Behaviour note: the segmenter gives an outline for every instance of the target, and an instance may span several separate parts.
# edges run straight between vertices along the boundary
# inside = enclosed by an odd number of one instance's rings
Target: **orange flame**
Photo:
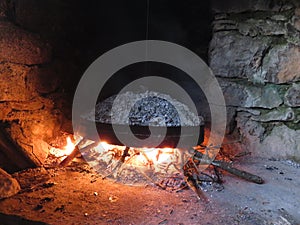
[[[170,165],[177,162],[179,158],[179,154],[178,149],[174,148],[149,148],[146,147],[142,148],[130,148],[128,154],[125,159],[127,164],[133,166],[149,166],[153,165],[156,170],[160,170],[161,165]],[[98,152],[100,157],[102,161],[109,163],[119,160],[118,156],[120,157],[123,153],[125,146],[120,146],[109,144],[106,142],[100,142],[97,146],[92,149]],[[51,148],[50,151],[51,154],[57,157],[65,157],[69,155],[75,150],[76,144],[72,142],[71,137],[67,137],[66,142],[67,142],[65,146],[60,148]]]
[[[72,141],[70,137],[67,137],[66,142],[67,140],[67,142],[66,146],[65,146],[61,148],[56,148],[52,147],[50,150],[50,154],[55,155],[53,156],[60,157],[70,155],[75,148],[75,144]]]
[[[127,158],[126,159],[132,158],[130,160],[131,164],[139,165],[143,165],[148,163],[149,162],[150,162],[155,165],[158,164],[165,163],[169,163],[175,159],[173,158],[177,156],[176,155],[177,149],[169,148],[150,148],[145,147],[141,148],[130,148],[129,153],[130,156],[125,157]],[[105,157],[108,152],[118,151],[122,152],[125,148],[125,146],[122,146],[112,145],[105,142],[100,142],[97,147],[93,148],[103,157]],[[137,155],[136,152],[140,152]]]
[[[64,148],[65,151],[64,152],[65,155],[70,155],[75,148],[75,145],[72,141],[70,137],[68,137],[66,141],[67,141],[67,143],[65,147]]]

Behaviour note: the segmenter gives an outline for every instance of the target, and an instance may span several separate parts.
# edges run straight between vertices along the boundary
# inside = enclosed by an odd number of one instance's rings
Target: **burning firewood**
[[[88,140],[83,138],[75,145],[74,150],[59,164],[66,167],[75,157],[81,153],[85,159],[94,165],[104,178],[111,178],[123,183],[134,184],[142,182],[154,184],[165,190],[172,191],[177,191],[188,187],[196,193],[199,199],[208,203],[208,199],[205,195],[204,190],[210,185],[219,184],[220,186],[222,182],[217,169],[219,168],[235,175],[243,179],[259,184],[263,184],[263,179],[258,176],[236,168],[226,161],[218,160],[210,160],[208,157],[210,150],[215,146],[200,146],[197,148],[191,148],[192,151],[186,151],[174,148],[133,148],[122,146],[110,145],[103,142],[99,143],[95,142],[84,144]],[[210,175],[200,171],[199,166],[204,164],[210,168],[214,168],[215,174]]]
[[[74,150],[60,163],[60,166],[67,166],[76,156],[80,154],[80,152],[78,146],[76,146]]]
[[[198,169],[193,159],[191,159],[187,161],[183,168],[184,172],[184,179],[191,190],[193,190],[197,195],[199,199],[207,203],[208,203],[208,200],[204,193],[202,192],[201,188],[197,182],[200,174],[199,173]]]
[[[106,176],[114,175],[114,177],[117,177],[122,171],[122,165],[124,164],[125,160],[126,157],[131,155],[128,153],[130,148],[129,147],[125,147],[125,151],[124,149],[122,156],[120,158],[115,164],[112,169],[111,173],[108,175]]]
[[[205,163],[212,164],[212,165],[220,168],[245,180],[259,184],[263,184],[264,182],[262,178],[258,176],[242,170],[240,170],[232,166],[231,164],[224,161],[216,160],[210,161],[205,159],[204,154],[198,151],[194,150],[194,154],[193,159],[199,160],[200,162]]]
[[[85,141],[87,140],[83,138],[84,139],[82,139],[75,144],[74,143],[73,151],[60,163],[61,164],[59,165],[64,167],[70,164],[73,159],[82,152],[89,150],[91,148],[96,147],[96,144],[94,143],[89,145],[85,147],[80,150],[78,146]]]

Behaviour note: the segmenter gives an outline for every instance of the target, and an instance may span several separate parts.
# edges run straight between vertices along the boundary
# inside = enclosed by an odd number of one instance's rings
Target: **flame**
[[[64,147],[60,148],[56,148],[52,147],[50,150],[50,154],[51,154],[57,157],[61,157],[70,155],[75,148],[75,144],[72,141],[70,137],[67,137],[66,141],[67,143]]]
[[[113,148],[113,145],[110,145],[106,142],[101,142],[95,147],[98,151],[99,152],[104,151],[108,151],[108,150]]]
[[[177,168],[170,165],[179,165],[181,158],[179,149],[173,148],[150,148],[146,147],[140,148],[136,148],[130,147],[126,156],[124,162],[128,168],[137,167],[141,170],[142,168],[147,171],[148,169],[152,169],[156,173],[171,173],[178,172]],[[93,151],[97,153],[97,160],[103,162],[108,166],[105,168],[110,168],[118,164],[118,162],[124,154],[125,146],[121,146],[109,144],[103,141],[99,142],[97,146],[91,149],[91,155]],[[60,148],[51,148],[49,153],[57,157],[65,157],[71,154],[77,145],[72,141],[70,135],[66,140],[66,145]],[[90,140],[90,144],[95,142],[91,141]],[[84,146],[78,146],[81,148]]]
[[[147,166],[151,165],[155,167],[164,164],[171,164],[174,160],[178,160],[178,149],[174,148],[150,148],[145,147],[141,148],[130,148],[128,154],[125,158],[126,163],[133,166]],[[119,160],[115,157],[118,155],[120,157],[124,153],[125,146],[121,146],[109,144],[106,142],[100,142],[94,149],[99,155],[102,160],[108,163],[114,160]]]
[[[67,141],[67,143],[65,147],[64,148],[65,151],[64,152],[65,155],[70,155],[73,151],[75,149],[75,145],[72,141],[70,137],[68,137],[66,141]]]

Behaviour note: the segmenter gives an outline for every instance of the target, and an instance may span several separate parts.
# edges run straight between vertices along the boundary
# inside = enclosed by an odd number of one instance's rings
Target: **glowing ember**
[[[72,153],[72,152],[75,148],[75,144],[72,142],[70,137],[68,137],[67,140],[67,144],[64,148],[65,152],[64,150],[65,155],[68,155]]]
[[[72,141],[70,137],[67,137],[66,142],[67,142],[66,146],[62,147],[62,149],[58,148],[56,148],[52,147],[50,150],[50,154],[51,154],[57,157],[61,157],[65,156],[70,155],[75,148],[75,144]]]
[[[129,165],[140,166],[154,166],[154,168],[159,164],[170,164],[176,160],[178,154],[178,149],[166,148],[148,148],[130,148],[128,151],[128,156],[125,156],[124,163]],[[101,159],[108,162],[116,158],[120,158],[123,154],[125,147],[123,146],[112,145],[105,142],[101,142],[98,146],[94,148],[103,158]]]
[[[173,177],[179,174],[186,158],[186,152],[175,148],[137,148],[113,145],[103,142],[99,143],[96,147],[93,141],[85,139],[82,141],[82,137],[73,137],[76,139],[76,143],[73,142],[69,136],[66,140],[66,146],[59,148],[51,148],[49,153],[57,157],[63,158],[71,154],[77,144],[78,144],[79,149],[82,149],[81,153],[87,162],[103,176],[106,177],[111,178],[125,184],[143,185],[150,182],[155,183],[167,177]]]
[[[102,175],[126,184],[133,184],[138,185],[152,182],[168,177],[173,176],[180,173],[184,160],[184,152],[176,148],[127,148],[123,146],[112,145],[105,142],[101,142],[95,147],[86,152],[81,152],[90,165],[98,171]],[[79,146],[79,148],[83,148],[83,146]]]

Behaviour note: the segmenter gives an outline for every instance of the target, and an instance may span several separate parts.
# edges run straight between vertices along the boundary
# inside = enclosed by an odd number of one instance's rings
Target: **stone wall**
[[[210,67],[218,78],[223,89],[227,105],[231,115],[230,122],[234,121],[235,129],[239,131],[241,138],[242,149],[249,151],[256,155],[261,156],[280,158],[288,158],[300,160],[300,41],[300,7],[297,1],[273,1],[253,0],[251,1],[229,1],[225,5],[214,1],[213,8],[214,12],[213,31],[213,37],[210,44],[209,57]]]
[[[66,78],[66,74],[72,74],[67,62],[61,59],[57,55],[58,49],[55,44],[55,40],[53,37],[53,32],[48,29],[48,33],[38,29],[34,30],[28,28],[19,21],[28,21],[32,18],[32,25],[37,27],[40,22],[37,17],[33,18],[34,13],[29,9],[23,6],[22,11],[19,6],[23,1],[16,1],[0,0],[0,109],[0,129],[5,130],[15,143],[19,146],[21,151],[37,165],[43,163],[47,156],[50,143],[63,132],[65,124],[70,124],[70,118],[66,118],[65,109],[70,109],[71,102],[67,102],[62,85],[62,78]],[[7,168],[3,164],[8,163],[1,152],[2,147],[0,144],[0,166]],[[26,12],[28,13],[27,20],[19,18]],[[27,4],[28,7],[34,4]],[[57,27],[61,24],[57,22]],[[49,18],[53,16],[48,14]],[[70,131],[72,129],[64,129]]]

